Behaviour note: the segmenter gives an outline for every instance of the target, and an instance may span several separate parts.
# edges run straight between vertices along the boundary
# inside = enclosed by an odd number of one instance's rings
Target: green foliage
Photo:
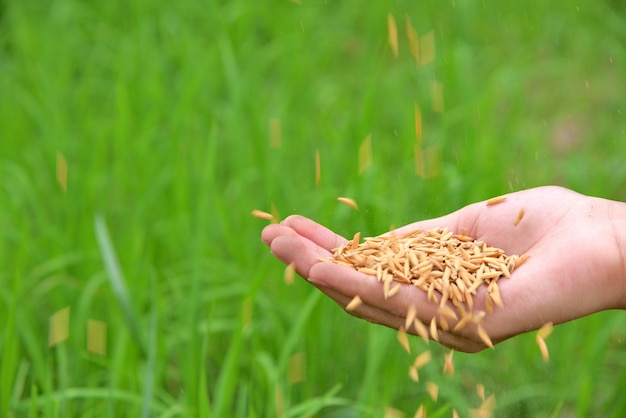
[[[419,384],[406,375],[412,360],[395,341],[395,332],[351,318],[301,280],[288,287],[282,280],[283,268],[258,239],[264,223],[249,216],[254,208],[307,215],[347,236],[380,234],[395,225],[444,214],[475,201],[510,191],[556,183],[592,195],[626,201],[626,129],[625,124],[626,22],[616,1],[443,2],[195,1],[163,3],[141,0],[96,2],[21,0],[0,3],[0,417],[302,417],[382,416],[388,407],[412,416],[422,402],[431,416],[450,416],[454,407],[464,416],[481,403],[474,386],[481,382],[496,399],[496,416],[624,416],[624,312],[607,312],[557,327],[548,341],[552,360],[544,365],[532,335],[523,335],[477,355],[455,354],[456,376],[442,374],[444,349],[431,342],[434,360],[421,371]],[[433,30],[436,56],[431,64],[418,65],[411,55],[406,34],[408,20],[422,39]],[[69,339],[48,347],[51,315],[70,306]],[[106,356],[87,349],[89,318],[106,322]],[[426,177],[415,175],[415,107],[421,109]],[[372,164],[359,175],[359,147],[371,134]],[[399,56],[394,57],[387,41],[389,13],[398,26]],[[444,113],[432,109],[432,88],[435,81],[443,87]],[[335,202],[338,195],[355,197],[361,209],[357,212]],[[439,401],[431,401],[424,388],[426,380],[439,384]],[[67,162],[67,192],[57,178],[58,160]],[[320,154],[321,180],[316,186],[315,153]],[[411,340],[414,354],[427,348],[420,340]],[[305,369],[295,379],[294,362]]]

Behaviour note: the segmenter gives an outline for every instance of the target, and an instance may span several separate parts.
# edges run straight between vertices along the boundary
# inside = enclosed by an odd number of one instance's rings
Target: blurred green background
[[[455,376],[441,373],[446,348],[412,339],[413,356],[398,345],[395,332],[350,317],[300,279],[289,287],[283,280],[283,267],[259,240],[264,222],[249,215],[253,209],[307,215],[347,236],[380,234],[393,226],[443,214],[478,200],[539,185],[559,184],[586,194],[626,201],[626,10],[620,1],[365,1],[158,1],[1,0],[0,13],[0,417],[412,417],[422,403],[431,417],[468,415],[482,403],[474,388],[480,383],[496,398],[495,416],[616,417],[626,416],[626,337],[624,312],[606,312],[557,327],[548,340],[551,362],[544,364],[532,335],[522,335],[483,353],[454,353]],[[419,384],[409,380],[408,367],[417,353],[430,349],[434,359],[421,371]],[[359,147],[371,137],[372,163],[359,174]],[[411,54],[408,33],[412,28],[422,41],[419,61]],[[390,16],[397,26],[399,55],[395,56],[388,40]],[[359,202],[359,212],[337,203],[336,196],[350,196]],[[440,388],[436,403],[424,390],[428,380]],[[422,143],[416,138],[416,112],[421,115]],[[424,166],[415,164],[415,149],[423,152]],[[320,180],[316,182],[316,152],[320,157]]]

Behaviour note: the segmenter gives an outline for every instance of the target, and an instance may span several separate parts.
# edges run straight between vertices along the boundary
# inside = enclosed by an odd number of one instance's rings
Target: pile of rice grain
[[[502,307],[502,300],[498,286],[498,280],[503,277],[509,278],[514,269],[524,262],[528,256],[508,255],[502,249],[489,246],[484,242],[476,240],[464,234],[455,234],[444,228],[437,228],[427,231],[417,230],[401,235],[387,234],[382,236],[365,238],[364,242],[360,243],[360,233],[356,234],[353,239],[342,246],[333,250],[333,257],[324,260],[349,267],[366,274],[374,276],[383,284],[385,298],[395,295],[400,290],[400,284],[411,284],[427,292],[429,300],[444,307],[448,301],[463,311],[467,308],[471,311],[473,306],[473,298],[481,286],[487,287],[486,304],[487,314],[492,312],[494,304]]]

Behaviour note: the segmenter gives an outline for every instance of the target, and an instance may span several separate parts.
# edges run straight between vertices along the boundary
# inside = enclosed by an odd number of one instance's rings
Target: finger
[[[266,245],[271,246],[273,240],[280,236],[291,236],[296,237],[298,234],[291,228],[287,226],[280,224],[270,224],[263,229],[261,235],[261,239]]]
[[[321,247],[329,251],[342,245],[347,241],[347,239],[335,233],[329,229],[305,217],[298,215],[292,215],[283,220],[283,225],[293,228],[297,233],[310,240]]]
[[[287,233],[274,238],[271,243],[271,250],[274,255],[286,264],[294,263],[296,268],[296,272],[304,278],[308,278],[310,273],[311,267],[319,263],[319,258],[331,257],[331,253],[307,239],[295,233]]]

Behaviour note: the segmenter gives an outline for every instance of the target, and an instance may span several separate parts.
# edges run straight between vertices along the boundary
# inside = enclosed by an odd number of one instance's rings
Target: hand
[[[475,203],[443,217],[412,223],[396,230],[398,234],[416,229],[428,230],[437,227],[445,227],[458,234],[464,229],[467,235],[505,250],[507,254],[527,254],[531,257],[508,277],[498,281],[504,307],[494,307],[493,313],[484,317],[482,325],[494,344],[521,333],[537,329],[547,322],[561,323],[603,310],[626,308],[626,204],[582,195],[560,187],[546,186],[508,194],[504,202],[490,206],[483,202]],[[349,313],[363,319],[397,329],[404,325],[408,307],[415,304],[420,321],[428,324],[439,306],[427,300],[425,292],[412,285],[403,285],[398,294],[385,300],[382,285],[376,278],[333,263],[320,262],[319,258],[330,257],[332,249],[344,244],[347,240],[313,221],[298,215],[292,215],[279,224],[268,225],[262,232],[262,238],[274,255],[287,264],[293,262],[298,273],[344,308],[358,294],[364,303]],[[487,348],[479,337],[475,326],[453,331],[454,321],[448,331],[438,330],[439,342],[458,351],[474,352]],[[474,310],[485,310],[485,292],[482,288],[474,298]],[[514,225],[521,208],[526,213],[518,225]],[[407,332],[415,333],[412,327]]]

